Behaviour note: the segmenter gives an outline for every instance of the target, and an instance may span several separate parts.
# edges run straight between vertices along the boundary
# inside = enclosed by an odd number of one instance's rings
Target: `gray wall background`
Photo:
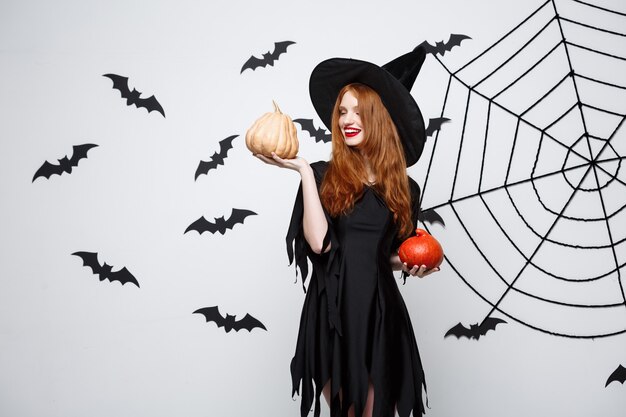
[[[317,62],[332,56],[353,57],[383,64],[428,39],[432,44],[458,32],[473,37],[440,59],[456,69],[493,43],[541,5],[541,1],[387,1],[302,2],[110,1],[0,1],[0,169],[2,240],[0,268],[0,416],[185,416],[298,415],[299,397],[292,401],[289,368],[304,294],[284,251],[284,237],[298,183],[297,174],[266,166],[250,156],[242,141],[248,126],[271,107],[272,98],[293,118],[308,118],[321,125],[308,98],[308,76]],[[430,416],[623,416],[626,405],[626,387],[616,382],[604,387],[609,374],[626,360],[626,336],[579,340],[548,335],[511,320],[477,341],[442,337],[459,320],[466,325],[482,320],[492,307],[475,294],[445,262],[440,273],[423,280],[410,280],[401,288],[413,321],[427,377]],[[626,308],[573,311],[512,296],[506,309],[527,322],[580,335],[623,330],[626,326]],[[440,209],[448,227],[432,226],[456,268],[490,300],[497,300],[504,288],[483,265],[448,207]],[[464,95],[449,104],[450,123],[444,126],[424,203],[427,208],[446,201],[459,142]],[[584,303],[621,302],[617,274],[590,286],[561,287],[530,271],[524,287],[541,294],[560,294]],[[504,267],[519,263],[519,256],[498,238],[492,222],[471,205],[458,208],[486,253]],[[413,92],[426,118],[439,117],[448,75],[437,61],[429,57]],[[597,251],[568,252],[553,248],[541,253],[543,265],[583,277],[602,270],[613,261]],[[99,281],[71,252],[92,251],[116,269],[125,266],[138,278],[142,288]],[[260,319],[269,329],[226,333],[192,311],[214,305],[239,318],[248,313]],[[233,206],[259,213],[223,235],[182,233],[196,218],[229,216]],[[166,117],[125,105],[105,73],[128,75],[130,84],[147,96],[154,94],[164,107]],[[70,174],[31,181],[40,164],[71,154],[73,144],[98,143]],[[239,73],[248,56],[263,54],[283,39],[297,42],[272,66]],[[555,3],[574,18],[623,31],[624,17],[584,12],[568,0]],[[219,149],[218,141],[239,134],[225,164],[194,181],[195,167]],[[602,72],[611,82],[626,86],[624,65],[581,60],[577,70]],[[524,226],[496,195],[493,202],[512,235],[531,245]],[[329,158],[330,148],[300,131],[301,155],[310,161]],[[566,223],[557,233],[571,242],[604,240],[601,228],[578,229]],[[433,142],[431,138],[423,159],[409,172],[422,185]],[[598,93],[598,100],[624,114],[624,96]],[[470,154],[460,175],[472,176],[481,160]],[[626,221],[618,215],[611,222],[618,239],[625,237]],[[595,4],[626,12],[623,0],[594,0]],[[604,44],[616,54],[626,55],[624,40]],[[617,204],[625,204],[623,188],[607,190]],[[621,156],[626,148],[623,130],[613,143]],[[542,211],[528,203],[526,218],[541,219]],[[560,195],[559,183],[542,188],[549,195]],[[595,213],[597,201],[579,203]],[[622,243],[616,250],[623,264],[626,252]],[[601,35],[590,34],[588,40],[602,45]],[[492,152],[508,150],[505,139]],[[502,136],[510,138],[510,127],[502,126]],[[519,201],[530,201],[522,188]]]

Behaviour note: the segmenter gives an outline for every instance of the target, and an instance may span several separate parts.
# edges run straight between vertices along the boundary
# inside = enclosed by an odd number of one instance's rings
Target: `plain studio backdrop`
[[[299,415],[299,396],[293,397],[289,371],[304,294],[300,279],[288,263],[284,239],[299,180],[296,173],[265,165],[251,156],[244,143],[245,130],[276,101],[285,113],[323,127],[309,100],[307,79],[317,62],[339,55],[383,64],[427,41],[433,45],[459,33],[470,37],[442,55],[429,55],[412,92],[427,119],[445,117],[451,120],[429,139],[422,159],[408,171],[424,189],[423,208],[436,207],[446,224],[425,224],[443,244],[447,257],[440,272],[425,279],[398,280],[413,322],[427,378],[429,416],[516,417],[520,416],[623,417],[626,412],[626,386],[616,380],[606,385],[611,373],[626,361],[626,309],[623,296],[626,222],[624,215],[626,176],[620,164],[626,149],[624,128],[626,72],[624,36],[626,6],[622,0],[588,0],[602,9],[571,0],[548,1],[534,17],[456,77],[449,75],[492,45],[543,5],[544,1],[246,1],[0,1],[0,234],[0,415],[10,417]],[[193,311],[213,306],[240,319],[249,313],[268,328],[226,332]],[[126,266],[140,284],[101,281],[73,252],[94,252],[115,271]],[[104,74],[120,74],[145,97],[155,95],[166,115],[127,104]],[[77,145],[96,144],[71,172],[32,179],[45,160],[55,164]],[[196,219],[228,218],[234,208],[256,212],[223,233],[185,231]],[[476,339],[443,335],[459,322],[468,327],[489,316],[507,321]],[[310,161],[328,159],[331,147],[298,127],[300,155]],[[223,139],[237,135],[222,165],[194,178],[200,161],[210,161]],[[281,41],[295,41],[272,64],[241,70],[248,58],[270,52]],[[564,38],[604,54],[565,44],[512,87],[498,94]],[[531,126],[547,127],[576,100],[592,105],[559,120],[546,137]],[[558,82],[571,71],[609,84],[601,84],[577,77]],[[581,173],[590,160],[606,161],[592,166],[596,179]],[[533,102],[555,86],[554,94],[526,113]],[[542,30],[556,9],[561,17]],[[590,146],[575,143],[583,131]],[[572,202],[554,225],[560,211],[571,196]],[[480,81],[505,61],[507,67]],[[532,182],[527,179],[565,169]]]

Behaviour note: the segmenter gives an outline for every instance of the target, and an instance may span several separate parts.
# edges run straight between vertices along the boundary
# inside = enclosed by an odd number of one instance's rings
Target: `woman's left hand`
[[[270,157],[263,156],[262,154],[254,154],[254,156],[266,163],[272,165],[297,171],[301,173],[304,169],[309,167],[308,163],[305,159],[301,157],[297,157],[292,159],[285,159],[281,158],[272,152]]]
[[[429,269],[424,265],[420,266],[416,265],[411,268],[410,269],[405,261],[402,265],[402,270],[412,276],[416,276],[420,278],[423,278],[431,274],[440,270],[439,267]]]

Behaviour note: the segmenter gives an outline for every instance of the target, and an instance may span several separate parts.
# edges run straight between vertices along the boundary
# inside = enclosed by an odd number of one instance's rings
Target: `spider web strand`
[[[521,118],[517,118],[516,126],[512,145],[508,163],[507,166],[507,170],[504,182],[504,185],[506,185],[508,181],[510,172],[512,165],[512,161],[516,146],[518,137],[519,135],[519,129]]]
[[[516,79],[508,85],[503,89],[493,96],[494,100],[500,95],[516,84],[520,80],[527,75],[534,69],[542,62],[546,59],[555,51],[556,51],[559,46],[563,44],[563,41],[560,41],[547,53],[534,64],[527,70]]]
[[[515,53],[513,54],[497,67],[490,73],[473,86],[473,88],[477,88],[481,84],[493,75],[512,60],[518,55],[525,50],[528,45],[529,45],[539,36],[556,20],[556,16],[548,21],[545,25],[524,44],[521,48],[517,49]]]
[[[446,206],[452,203],[455,203],[480,196],[481,195],[490,193],[504,188],[523,184],[532,181],[536,179],[540,179],[560,174],[583,167],[588,166],[588,163],[577,165],[543,174],[526,179],[516,181],[505,185],[494,187],[471,194],[460,197],[446,201],[446,202],[431,206],[423,210],[439,209]]]
[[[589,167],[580,181],[564,205],[561,211],[548,230],[533,252],[524,265],[496,303],[492,309],[487,315],[485,319],[491,315],[495,309],[502,301],[509,291],[515,284],[521,276],[523,272],[530,263],[534,257],[538,252],[542,246],[545,241],[545,239],[551,232],[572,200],[577,190],[579,190],[581,185],[591,170]]]
[[[626,13],[622,13],[617,11],[605,8],[602,7],[594,4],[589,3],[579,0],[572,0],[572,1],[594,8],[607,12],[615,14],[626,17]]]
[[[598,54],[606,56],[624,61],[626,61],[626,58],[620,56],[597,50],[578,44],[571,42],[566,41],[565,44],[568,45],[572,46]]]
[[[422,191],[420,195],[419,207],[421,207],[430,175],[429,175],[432,167],[433,161],[437,146],[439,134],[440,130],[437,130],[435,134],[433,149],[431,153],[430,158]],[[444,115],[448,99],[451,83],[453,78],[451,74],[448,79],[448,82],[440,116],[440,119]]]
[[[458,173],[459,169],[460,159],[462,153],[465,136],[465,131],[467,123],[469,106],[472,95],[472,91],[468,91],[467,101],[466,101],[464,118],[463,120],[463,124],[458,154],[457,155],[455,171],[452,186],[450,198],[452,200],[456,186]]]
[[[606,208],[604,200],[602,188],[601,189],[598,174],[596,169],[596,165],[592,165],[598,191],[600,198],[603,213],[606,220],[606,225],[607,231],[611,245],[611,250],[613,257],[614,262],[617,269],[617,278],[621,292],[622,298],[624,300],[624,304],[626,307],[626,294],[625,294],[621,276],[621,271],[619,267],[619,263],[616,252],[610,225],[607,216]]]
[[[564,302],[550,299],[533,294],[514,287],[511,290],[534,299],[557,305],[578,308],[609,308],[622,306],[625,303],[599,304],[577,304]],[[510,285],[490,261],[473,238],[460,216],[454,205],[450,205],[456,218],[475,248],[487,264],[500,280],[508,287]],[[485,201],[481,198],[483,204],[491,216],[500,228],[503,234],[509,241],[524,259],[528,261],[528,259],[515,243],[511,240],[495,217],[493,213]],[[537,265],[531,262],[531,265],[540,271],[557,279],[561,279],[546,271]],[[565,280],[570,282],[579,283],[589,282],[587,280]]]
[[[582,106],[588,108],[596,110],[600,112],[616,116],[620,117],[624,116],[623,114],[612,111],[607,109],[599,108],[599,107],[588,104],[584,104],[583,102]]]
[[[484,94],[476,90],[471,87],[456,75],[452,73],[440,59],[436,55],[435,58],[446,71],[457,81],[462,85],[480,97],[487,101],[491,102],[495,105],[500,109],[507,113],[515,118],[521,117],[511,110],[501,104],[497,102],[492,100]],[[545,131],[527,120],[523,119],[522,121],[527,125],[532,128],[540,132]],[[550,134],[546,133],[546,136],[561,146],[562,146],[570,151],[569,147],[565,145],[559,141]],[[576,151],[572,149],[571,151],[582,157]]]
[[[585,76],[581,74],[575,72],[574,76],[577,77],[585,79],[589,81],[590,81],[608,86],[620,89],[626,90],[626,86],[623,86],[592,78],[592,77]]]
[[[473,59],[460,68],[455,71],[453,75],[455,75],[460,72],[480,58],[504,40],[533,17],[535,15],[548,4],[552,0],[546,0],[543,4],[525,19],[497,41],[478,55]]]
[[[549,335],[577,339],[594,339],[614,336],[626,333],[626,329],[610,333],[591,335],[573,335],[564,333],[552,332],[525,322],[507,313],[500,309],[490,301],[471,285],[460,273],[454,265],[445,254],[444,257],[448,264],[461,280],[480,298],[500,313],[514,321],[533,329]]]
[[[626,34],[609,30],[607,29],[600,28],[576,21],[560,16],[559,17],[560,20],[580,26],[598,31],[609,34],[619,36],[626,37]]]
[[[481,160],[481,165],[479,178],[478,191],[480,193],[482,187],[482,183],[485,164],[485,157],[487,146],[487,142],[490,122],[492,103],[493,102],[489,101],[487,112],[487,118],[486,122],[485,129],[483,144],[483,152]]]

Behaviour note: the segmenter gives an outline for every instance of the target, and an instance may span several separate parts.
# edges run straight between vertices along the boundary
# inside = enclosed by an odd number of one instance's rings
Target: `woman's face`
[[[360,117],[359,114],[358,101],[352,92],[347,91],[343,96],[339,106],[339,126],[346,144],[351,147],[357,146],[364,140],[364,135]]]

